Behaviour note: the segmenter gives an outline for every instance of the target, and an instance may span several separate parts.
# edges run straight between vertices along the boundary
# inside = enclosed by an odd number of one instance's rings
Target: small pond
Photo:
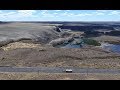
[[[85,45],[82,40],[83,39],[76,39],[73,41],[68,43],[60,44],[62,45],[58,45],[55,47],[62,48],[81,48]],[[120,45],[113,44],[105,43],[101,43],[101,46],[99,46],[105,50],[110,51],[117,53],[120,53]]]
[[[103,43],[102,42],[101,46],[103,49],[111,51],[116,53],[120,53],[120,45],[115,44]]]
[[[74,39],[74,41],[68,43],[60,44],[62,45],[58,45],[55,47],[62,48],[81,48],[82,46],[82,39]]]

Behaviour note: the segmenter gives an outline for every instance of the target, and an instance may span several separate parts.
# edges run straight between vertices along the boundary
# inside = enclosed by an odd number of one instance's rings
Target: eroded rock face
[[[61,38],[53,40],[49,43],[49,44],[53,46],[59,45],[65,43],[69,43],[67,42],[73,41],[73,37],[69,37],[65,38]]]
[[[42,25],[38,23],[12,23],[8,24],[0,25],[0,46],[16,41],[27,39],[43,43],[47,43],[54,39],[59,38],[59,33],[61,33],[57,31],[60,31],[57,29],[60,29],[55,26],[45,25],[42,24]]]

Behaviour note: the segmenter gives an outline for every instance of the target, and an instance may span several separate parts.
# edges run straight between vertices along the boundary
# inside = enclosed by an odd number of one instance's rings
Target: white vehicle
[[[68,73],[72,73],[74,71],[71,69],[66,69],[65,72]]]

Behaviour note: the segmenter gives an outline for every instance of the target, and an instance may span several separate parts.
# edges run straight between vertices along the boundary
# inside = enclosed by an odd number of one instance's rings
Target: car
[[[68,73],[72,73],[74,71],[71,69],[66,69],[65,72]]]

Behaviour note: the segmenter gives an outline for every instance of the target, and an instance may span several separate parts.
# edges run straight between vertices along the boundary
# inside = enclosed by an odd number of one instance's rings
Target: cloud
[[[11,11],[12,12],[6,12],[0,11],[0,19],[6,19],[7,18],[8,19],[12,17],[14,15],[15,18],[16,13]]]
[[[60,13],[53,13],[55,15]]]
[[[37,11],[34,10],[18,10],[17,12],[15,11],[3,12],[5,11],[0,11],[0,15],[2,15],[8,17],[13,16],[14,17],[18,17],[31,16]]]
[[[65,11],[69,11],[71,10],[67,10]]]
[[[102,16],[109,13],[106,13],[109,11],[107,10],[97,10],[91,14],[93,14],[93,16]]]
[[[26,20],[30,21],[31,20],[35,20],[39,21],[40,20],[72,20],[70,19],[75,20],[80,20],[78,19],[85,20],[92,20],[92,18],[98,20],[100,20],[100,18],[107,18],[113,16],[112,18],[115,17],[115,18],[118,17],[119,19],[120,11],[120,10],[89,10],[91,11],[87,10],[0,10],[0,22],[1,20],[10,21],[22,21]],[[111,21],[111,18],[110,19]]]
[[[83,13],[75,15],[76,16],[92,16],[94,14],[88,13]]]
[[[37,11],[33,10],[19,10],[17,14],[17,15],[21,17],[21,16],[24,17],[34,17],[35,15],[33,14]]]
[[[84,13],[86,12],[82,13],[76,13],[65,11],[66,12],[59,14],[62,16],[73,17],[73,18],[76,17],[81,17],[88,16],[92,16],[94,14],[90,13]]]
[[[48,10],[45,10],[41,12],[42,17],[54,17],[54,15],[49,13]]]
[[[71,16],[70,17],[75,15],[72,13],[64,12],[59,15],[61,16],[69,16],[67,17]]]
[[[37,11],[33,10],[19,10],[18,13],[19,16],[33,16],[33,14]]]
[[[37,11],[33,10],[17,10],[19,11],[14,10],[10,10],[8,11],[0,11],[0,20],[13,21],[20,21],[25,19],[26,18],[31,18],[37,16],[33,14]]]
[[[103,15],[104,15],[104,13],[108,10],[104,11],[106,10],[98,10],[95,12],[90,13],[92,12],[80,12],[76,13],[72,10],[62,10],[64,11],[60,10],[39,10],[41,11],[33,10],[20,10],[16,11],[12,11],[8,12],[0,11],[0,17],[12,18],[10,19],[14,18],[15,19],[27,18],[34,17],[32,18],[38,17],[42,17],[40,18],[44,17],[48,18],[46,17],[57,17],[61,18],[61,16],[68,17],[74,17],[72,18],[76,17],[80,17],[91,16],[100,15],[98,16]]]
[[[105,12],[103,13],[110,11],[108,10],[98,10],[95,12]]]
[[[48,10],[43,10],[42,9],[41,14],[44,14],[48,12]]]
[[[95,15],[105,15],[105,13],[101,12],[96,12]]]
[[[111,11],[112,12],[108,14],[110,15],[120,15],[120,11]]]
[[[37,11],[35,10],[18,10],[19,13],[35,13]]]
[[[59,13],[58,12],[60,11],[55,12],[53,12],[57,10],[52,10],[52,12],[51,12],[48,10],[43,10],[41,13],[42,17],[59,17]]]
[[[63,11],[61,10],[53,10],[57,12]]]

